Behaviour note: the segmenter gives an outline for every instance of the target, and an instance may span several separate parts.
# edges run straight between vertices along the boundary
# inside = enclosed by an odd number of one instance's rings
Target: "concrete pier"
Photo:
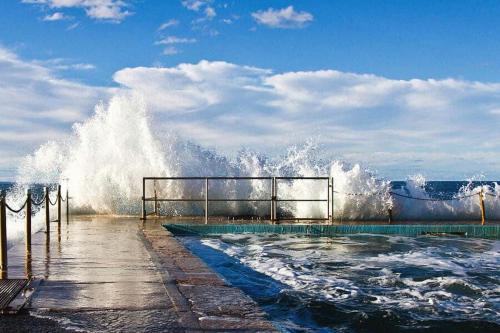
[[[209,269],[200,259],[193,255],[155,221],[141,222],[136,218],[76,217],[68,224],[62,223],[60,235],[54,227],[49,240],[43,231],[33,235],[31,257],[26,258],[23,242],[16,243],[9,251],[9,278],[33,276],[40,282],[32,296],[24,314],[3,317],[0,321],[0,332],[13,331],[30,331],[36,327],[37,332],[50,332],[79,330],[98,332],[106,331],[129,332],[275,332],[276,330],[255,302],[236,288],[230,286],[218,275]]]

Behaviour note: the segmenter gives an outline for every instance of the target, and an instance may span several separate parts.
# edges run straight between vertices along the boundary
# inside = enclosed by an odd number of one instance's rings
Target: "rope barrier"
[[[58,201],[56,196],[54,203],[50,200],[50,195],[49,197],[49,201],[50,205],[54,206],[55,205],[56,205]]]
[[[458,197],[446,199],[428,198],[421,198],[409,196],[401,194],[394,192],[388,192],[392,195],[412,199],[414,200],[427,201],[441,202],[448,201],[453,201],[460,200],[478,195],[480,193],[475,193]]]
[[[460,200],[478,195],[480,193],[479,192],[471,194],[453,198],[446,199],[430,198],[423,198],[415,197],[398,193],[389,190],[388,194],[409,199],[417,200],[422,201],[427,201],[438,202],[451,201]],[[351,196],[367,196],[382,195],[386,194],[384,192],[364,193],[343,193],[336,191],[332,191],[335,193]],[[497,197],[497,195],[492,194],[488,193],[484,193],[487,195]]]
[[[14,213],[18,213],[22,211],[25,207],[28,201],[29,200],[25,200],[24,205],[23,203],[22,207],[17,210],[16,210],[12,208],[6,203],[5,204],[6,208],[10,210],[10,211]]]
[[[36,201],[32,199],[31,201],[33,205],[38,206],[43,204],[45,200],[45,197],[44,197],[38,202],[36,202]]]
[[[332,191],[335,193],[342,194],[350,196],[368,196],[381,195],[385,195],[383,194],[385,193],[381,192],[366,193],[343,193],[336,191]]]
[[[39,202],[36,202],[33,198],[31,201],[33,205],[38,206],[43,204],[45,200],[46,196],[46,194],[44,194],[42,198],[41,198]]]
[[[66,199],[62,199],[64,198],[61,196],[59,196],[59,197],[62,202],[66,202]]]

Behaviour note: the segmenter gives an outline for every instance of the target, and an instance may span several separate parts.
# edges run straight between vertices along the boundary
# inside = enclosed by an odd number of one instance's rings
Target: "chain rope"
[[[44,194],[42,198],[41,197],[40,201],[36,202],[33,198],[31,201],[33,205],[38,206],[43,204],[45,200],[46,196],[46,194]]]
[[[5,202],[5,205],[7,209],[14,213],[18,213],[22,211],[25,207],[28,201],[27,198],[24,203],[20,208],[16,210],[17,209],[14,209],[7,204],[7,202]]]
[[[480,192],[470,194],[452,198],[447,199],[431,198],[425,198],[415,197],[398,193],[397,192],[389,191],[390,192],[386,192],[387,194],[405,198],[410,199],[422,201],[442,202],[449,201],[455,201],[464,199],[478,195]],[[381,195],[385,195],[385,194],[384,192],[362,193],[344,193],[336,191],[333,191],[334,193],[341,194],[349,196],[368,196]],[[488,193],[484,193],[490,196],[497,197],[497,195]]]

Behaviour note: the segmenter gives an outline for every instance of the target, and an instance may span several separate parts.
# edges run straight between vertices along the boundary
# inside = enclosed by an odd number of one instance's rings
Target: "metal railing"
[[[273,224],[281,220],[300,220],[323,221],[332,221],[333,203],[333,178],[327,177],[143,177],[142,190],[142,219],[146,220],[147,216],[154,215],[159,216],[159,203],[164,202],[200,202],[204,203],[204,215],[205,223],[208,223],[209,215],[209,202],[266,202],[270,204],[270,208],[269,219]],[[230,198],[226,197],[220,198],[211,198],[209,188],[210,181],[228,181],[226,180],[237,181],[251,180],[266,181],[270,182],[270,191],[269,196],[261,198]],[[279,181],[305,181],[303,180],[321,181],[325,182],[326,196],[324,199],[318,198],[283,198],[278,195]],[[186,181],[193,180],[204,181],[204,197],[194,198],[180,198],[158,197],[157,183],[161,181]],[[303,217],[287,217],[278,215],[278,206],[280,202],[324,202],[326,206],[326,217],[321,218]],[[153,183],[153,196],[147,197],[147,184],[152,181]],[[148,202],[154,202],[154,209],[150,214],[145,210]]]

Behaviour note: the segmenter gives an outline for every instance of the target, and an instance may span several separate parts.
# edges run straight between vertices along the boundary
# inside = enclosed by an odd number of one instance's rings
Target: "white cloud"
[[[5,170],[14,170],[16,161],[23,156],[31,152],[41,144],[49,140],[61,139],[70,132],[71,126],[75,121],[82,121],[90,115],[96,102],[107,97],[113,90],[108,88],[94,87],[68,80],[58,78],[49,67],[38,62],[22,60],[15,54],[6,49],[0,47],[0,87],[0,103],[2,107],[0,111],[0,157],[9,156],[9,163],[2,163],[1,168]],[[0,175],[5,175],[6,171],[0,170]]]
[[[66,30],[69,31],[76,29],[80,24],[79,22],[76,22],[72,24],[67,27]]]
[[[194,11],[198,11],[203,7],[207,5],[207,4],[211,2],[210,0],[184,0],[180,2],[182,3],[182,5],[188,9]]]
[[[230,63],[201,61],[197,64],[184,64],[167,68],[129,68],[118,71],[113,78],[124,87],[143,94],[158,119],[165,117],[168,128],[174,128],[188,138],[224,149],[237,149],[242,146],[257,146],[265,150],[303,142],[309,138],[318,136],[329,152],[356,162],[365,162],[374,167],[383,167],[401,177],[407,171],[426,165],[442,178],[446,171],[453,170],[454,174],[474,170],[461,159],[465,151],[474,151],[477,156],[499,156],[500,136],[497,129],[500,120],[495,110],[500,109],[500,84],[475,82],[450,79],[440,80],[394,80],[374,75],[349,73],[330,70],[273,74],[270,70],[235,65]],[[499,176],[500,162],[488,162],[485,168]],[[470,163],[477,169],[481,165],[476,159]]]
[[[61,65],[55,68],[58,68],[56,69],[69,70],[92,70],[96,68],[95,65],[86,63],[75,63],[77,64]]]
[[[47,69],[56,70],[92,70],[96,68],[95,65],[87,63],[75,63],[68,59],[62,58],[54,58],[42,61],[38,60],[31,63],[46,67]]]
[[[54,9],[81,8],[85,10],[87,16],[93,19],[114,22],[121,22],[126,17],[133,14],[126,9],[130,5],[124,0],[22,0],[23,3],[42,5]]]
[[[170,27],[173,27],[179,25],[180,22],[178,20],[174,19],[171,19],[163,23],[159,26],[158,31],[162,31]]]
[[[167,37],[162,39],[162,40],[155,42],[155,45],[161,45],[180,44],[188,44],[195,43],[197,40],[193,38],[185,38],[173,36],[169,36]]]
[[[255,12],[251,14],[257,23],[268,26],[272,28],[302,28],[308,23],[313,22],[313,14],[303,11],[298,12],[294,10],[293,6],[291,6],[281,9],[276,9],[270,8],[266,10],[262,10]]]
[[[170,56],[170,55],[174,55],[179,53],[179,51],[176,47],[170,46],[164,49],[162,53],[165,55]]]
[[[216,12],[213,7],[209,7],[211,6],[207,7],[206,7],[204,11],[205,15],[208,19],[212,19],[216,16]]]
[[[63,14],[64,13],[58,12],[54,12],[54,13],[50,15],[46,15],[43,19],[43,21],[57,21],[70,19],[70,17]]]
[[[180,3],[189,10],[197,12],[201,12],[204,16],[193,20],[192,24],[194,29],[203,30],[210,30],[212,35],[215,30],[209,28],[204,24],[208,21],[210,21],[217,16],[215,9],[211,6],[212,0],[184,0]]]
[[[0,175],[12,172],[16,160],[47,140],[64,138],[73,123],[87,118],[98,101],[117,91],[130,91],[144,96],[157,131],[173,130],[191,140],[226,151],[233,151],[245,146],[264,151],[282,151],[287,145],[301,143],[314,136],[324,146],[325,158],[334,156],[356,162],[362,162],[373,168],[380,168],[392,177],[404,177],[408,172],[423,171],[435,177],[464,177],[472,173],[483,172],[499,178],[500,158],[500,84],[449,79],[439,80],[428,79],[396,80],[374,75],[350,73],[332,70],[274,73],[270,70],[233,64],[221,61],[216,62],[204,61],[194,64],[180,64],[174,67],[145,67],[125,68],[116,72],[112,78],[121,86],[115,89],[96,87],[58,78],[54,73],[53,67],[66,63],[56,59],[52,63],[27,61],[0,47],[0,105],[0,155],[8,157],[10,163],[0,162]]]

